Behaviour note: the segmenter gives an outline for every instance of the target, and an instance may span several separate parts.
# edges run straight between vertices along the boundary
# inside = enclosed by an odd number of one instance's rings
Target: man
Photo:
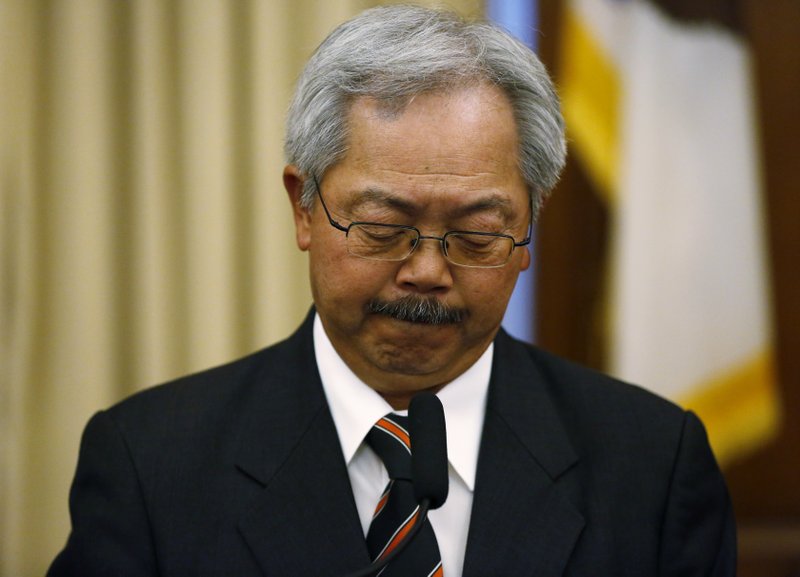
[[[556,97],[544,68],[530,51],[489,24],[466,24],[450,14],[410,6],[369,10],[334,31],[311,58],[300,80],[289,115],[283,180],[293,207],[298,247],[309,252],[314,308],[299,331],[284,342],[239,361],[141,393],[94,417],[87,427],[71,498],[73,532],[49,575],[350,575],[385,552],[372,550],[375,528],[402,482],[372,439],[376,421],[404,436],[398,416],[418,392],[435,391],[445,407],[448,439],[450,496],[408,548],[389,564],[383,575],[414,575],[410,565],[423,555],[434,555],[423,575],[472,576],[653,576],[734,575],[735,555],[733,520],[728,493],[697,418],[642,390],[583,369],[509,338],[499,327],[519,272],[529,266],[530,226],[564,163],[563,127]]]

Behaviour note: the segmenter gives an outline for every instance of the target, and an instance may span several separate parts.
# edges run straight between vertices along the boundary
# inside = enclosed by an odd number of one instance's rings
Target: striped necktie
[[[375,424],[367,436],[367,442],[386,466],[390,479],[377,505],[367,536],[367,544],[372,560],[376,561],[388,555],[416,523],[419,506],[414,496],[411,470],[411,443],[407,427],[408,418],[389,413]],[[443,577],[440,554],[434,531],[427,518],[419,533],[403,552],[378,574],[382,577]]]

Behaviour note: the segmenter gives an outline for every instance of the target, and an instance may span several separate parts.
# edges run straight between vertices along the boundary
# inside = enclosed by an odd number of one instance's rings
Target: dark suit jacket
[[[369,563],[368,556],[340,446],[314,361],[311,315],[290,339],[239,361],[140,393],[93,417],[85,431],[70,500],[73,529],[64,551],[54,560],[49,576],[341,576]],[[726,488],[697,417],[651,394],[579,367],[521,343],[501,332],[497,338],[464,569],[468,577],[643,576],[727,576],[735,574],[735,541],[732,511]]]

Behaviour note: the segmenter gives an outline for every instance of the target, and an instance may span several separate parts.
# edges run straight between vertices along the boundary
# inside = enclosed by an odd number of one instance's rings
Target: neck
[[[445,385],[437,385],[432,387],[411,391],[413,392],[384,392],[378,391],[385,400],[391,405],[394,410],[407,410],[411,400],[414,396],[422,392],[438,393]]]

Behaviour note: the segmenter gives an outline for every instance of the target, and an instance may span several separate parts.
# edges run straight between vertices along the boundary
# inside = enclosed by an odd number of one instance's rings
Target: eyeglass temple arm
[[[528,245],[532,242],[533,224],[534,224],[533,217],[533,199],[531,195],[530,200],[530,216],[528,230],[528,234],[526,238],[519,242],[515,241],[514,246],[516,247]]]
[[[336,228],[346,233],[349,232],[348,227],[345,227],[335,220],[333,219],[321,193],[321,188],[315,174],[311,176],[314,183],[316,190],[318,196],[320,200],[327,217],[331,225]]]

